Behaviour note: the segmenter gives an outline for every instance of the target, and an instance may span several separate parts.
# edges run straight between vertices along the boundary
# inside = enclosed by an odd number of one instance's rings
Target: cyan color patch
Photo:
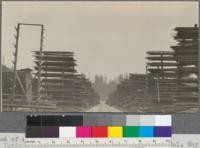
[[[140,126],[139,129],[139,137],[154,137],[154,127],[152,126]]]

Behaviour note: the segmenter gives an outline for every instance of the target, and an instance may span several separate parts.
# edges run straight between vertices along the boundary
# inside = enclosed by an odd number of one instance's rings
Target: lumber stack
[[[197,107],[198,103],[198,37],[199,31],[198,33],[198,28],[196,25],[193,27],[176,27],[175,29],[176,33],[174,37],[174,39],[179,43],[176,45],[171,47],[174,51],[178,66],[177,69],[178,83],[180,86],[177,93],[175,97],[175,107],[178,108],[190,108],[194,107],[193,108]]]
[[[140,111],[142,107],[143,106],[147,105],[146,98],[146,76],[145,74],[129,74],[129,78],[125,79],[121,82],[118,85],[116,91],[115,90],[113,94],[111,94],[109,100],[107,101],[107,105],[108,104],[115,107],[125,111],[132,111],[130,112]]]
[[[198,28],[196,25],[193,27],[176,27],[175,32],[174,39],[178,42],[176,46],[171,46],[171,50],[167,51],[148,51],[147,54],[146,74],[142,74],[138,75],[132,75],[127,79],[118,84],[116,91],[111,95],[107,102],[109,105],[116,106],[124,111],[139,112],[137,111],[146,112],[185,112],[198,109],[198,38]],[[139,80],[138,76],[142,77]]]
[[[88,79],[87,80],[83,74],[78,74],[75,68],[76,64],[76,59],[75,61],[73,52],[46,51],[43,51],[41,56],[40,52],[36,51],[34,54],[36,67],[35,65],[36,75],[37,77],[40,69],[41,87],[41,91],[42,97],[43,99],[47,98],[54,102],[59,106],[65,111],[82,111],[79,109],[86,108],[87,108],[96,104],[99,102],[99,97],[92,87],[91,83]],[[40,60],[41,58],[41,63],[39,62]]]
[[[19,69],[21,70],[17,70],[17,74],[20,80],[20,82],[19,84],[19,80],[17,80],[16,87],[16,91],[14,97],[14,99],[12,95],[13,83],[13,73],[12,71],[4,72],[2,73],[3,77],[3,81],[2,84],[3,88],[2,93],[2,99],[3,111],[34,111],[32,112],[38,111],[42,111],[40,112],[47,111],[58,111],[56,105],[51,102],[43,100],[36,101],[34,98],[38,97],[36,96],[34,96],[32,92],[33,92],[33,88],[32,87],[33,81],[32,74],[30,69]],[[23,90],[21,86],[21,85],[23,85]]]
[[[148,61],[147,64],[147,73],[148,77],[147,81],[148,85],[148,94],[150,95],[152,103],[156,103],[168,105],[166,104],[173,104],[174,98],[173,98],[175,94],[177,87],[177,64],[176,59],[174,56],[174,52],[172,51],[148,51],[147,53],[147,57],[146,57]]]

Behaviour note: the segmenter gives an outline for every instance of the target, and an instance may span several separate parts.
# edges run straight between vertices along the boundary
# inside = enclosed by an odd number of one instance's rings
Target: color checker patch
[[[154,137],[154,127],[152,126],[140,126],[139,131],[139,136],[142,137]]]
[[[108,129],[108,137],[111,138],[119,138],[123,137],[123,130],[122,132],[123,128],[120,126],[109,126]]]
[[[48,127],[42,127],[42,137],[47,138],[58,138],[59,136],[59,127],[50,126]]]
[[[139,127],[137,126],[124,126],[123,129],[123,137],[139,137]]]
[[[101,138],[109,136],[108,135],[108,128],[105,126],[95,126],[97,127],[92,127],[92,137]]]
[[[171,137],[172,135],[172,131],[171,127],[166,127],[168,126],[164,127],[166,126],[161,126],[159,127],[154,127],[154,137]]]
[[[69,138],[67,137],[71,138],[75,138],[76,136],[76,127],[59,127],[59,137],[65,138]]]
[[[91,131],[91,127],[87,126],[83,126],[85,127],[76,127],[76,137],[79,138],[88,138],[92,136],[91,133],[92,135]]]

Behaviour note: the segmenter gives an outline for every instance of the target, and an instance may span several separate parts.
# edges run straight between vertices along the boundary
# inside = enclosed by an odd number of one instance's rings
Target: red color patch
[[[108,137],[108,128],[105,126],[95,126],[97,127],[92,127],[92,137],[100,138],[103,137]]]

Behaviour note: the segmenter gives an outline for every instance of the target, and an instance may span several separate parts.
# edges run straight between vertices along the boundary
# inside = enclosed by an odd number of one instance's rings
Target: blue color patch
[[[152,126],[140,126],[139,131],[139,137],[154,137],[154,127]]]

